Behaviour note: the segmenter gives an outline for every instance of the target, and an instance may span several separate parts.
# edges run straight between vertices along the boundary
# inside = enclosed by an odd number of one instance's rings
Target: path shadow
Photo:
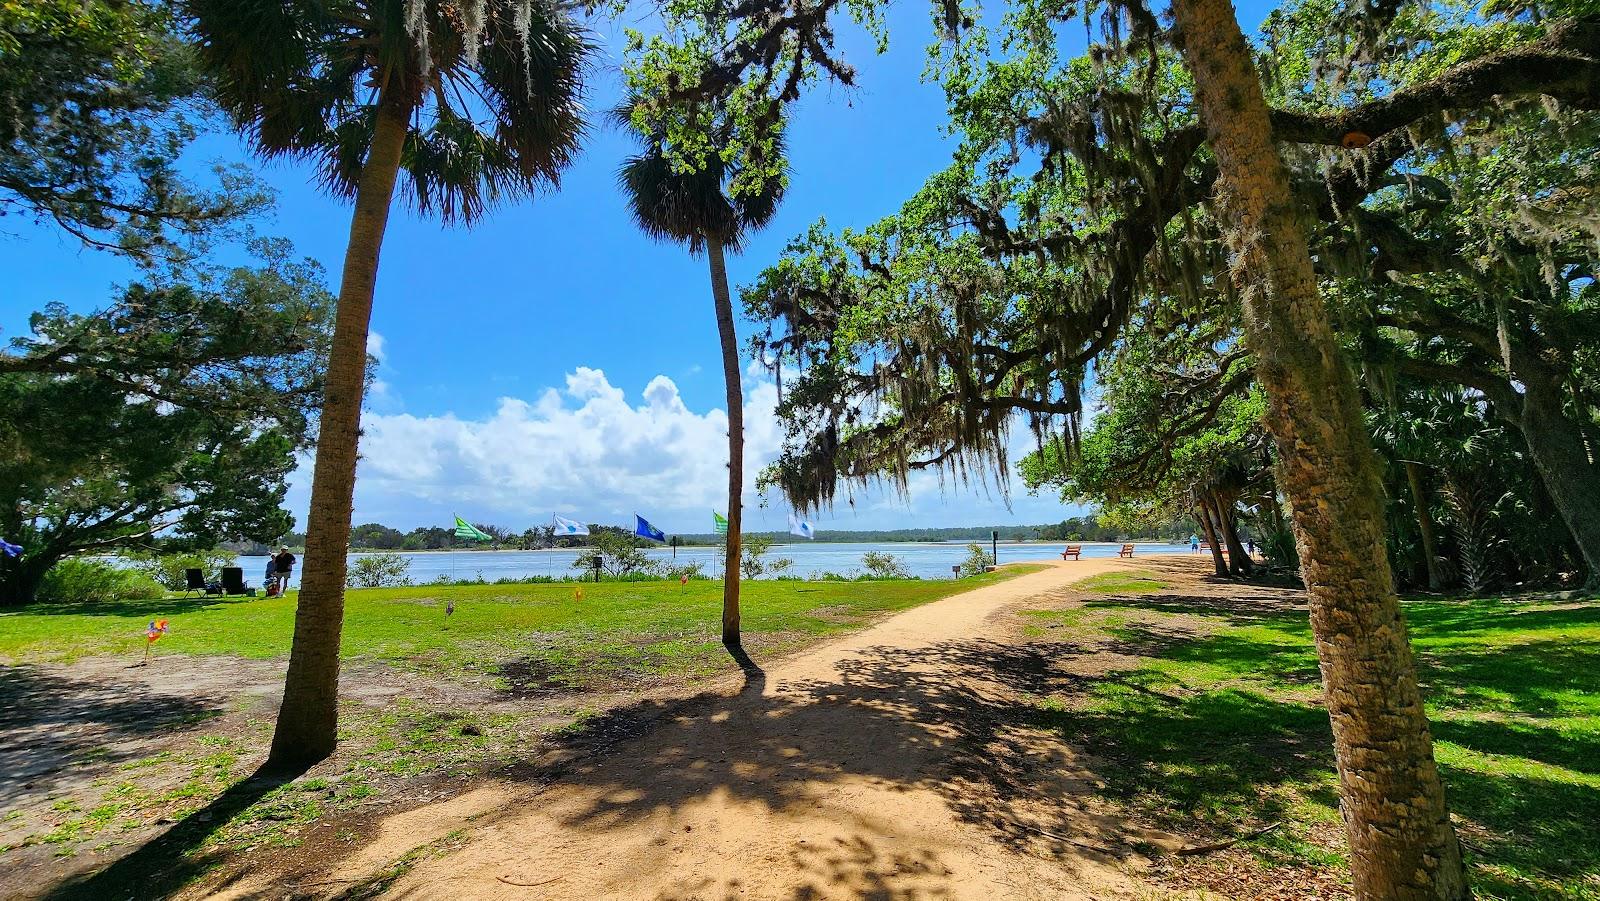
[[[929,790],[940,796],[961,820],[976,825],[1004,843],[1055,856],[1117,858],[1133,854],[1145,831],[1113,817],[1098,817],[1080,807],[1093,793],[1094,774],[1058,742],[1047,740],[1016,693],[1041,694],[1083,686],[1087,678],[1060,673],[1051,663],[1065,646],[1009,644],[974,638],[912,650],[876,648],[842,662],[838,679],[769,681],[769,676],[739,651],[733,651],[747,678],[735,693],[708,693],[677,703],[643,700],[592,719],[574,744],[593,752],[555,772],[519,774],[530,781],[557,779],[593,789],[594,803],[563,822],[580,833],[611,830],[715,795],[776,810],[810,811],[830,784],[865,782],[895,792]],[[863,897],[892,897],[883,880],[898,868],[908,878],[916,866],[945,872],[931,850],[912,843],[908,859],[888,859],[873,851],[889,838],[860,828],[840,848],[797,848],[796,865],[811,871],[794,898],[837,894],[841,889]],[[702,887],[683,897],[721,893]],[[624,741],[629,745],[610,754],[598,753]]]
[[[93,873],[72,878],[56,886],[44,897],[45,901],[104,901],[108,899],[165,897],[190,882],[222,859],[224,852],[219,849],[209,853],[202,850],[207,840],[240,814],[277,788],[292,781],[305,771],[262,770],[235,784],[204,807],[189,814],[165,832],[106,867]]]
[[[0,807],[4,807],[26,793],[47,791],[29,784],[43,783],[71,768],[75,779],[142,755],[146,749],[142,739],[163,737],[175,730],[189,728],[225,710],[226,698],[152,693],[140,684],[89,678],[73,678],[34,664],[0,667]]]

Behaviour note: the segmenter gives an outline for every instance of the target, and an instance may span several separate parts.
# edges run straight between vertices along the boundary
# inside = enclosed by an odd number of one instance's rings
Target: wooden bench
[[[1134,554],[1134,545],[1130,543],[1122,545],[1122,546],[1118,554],[1119,557],[1127,557],[1131,558]]]
[[[1065,560],[1070,556],[1073,560],[1081,559],[1082,545],[1068,545],[1061,554],[1062,559]]]

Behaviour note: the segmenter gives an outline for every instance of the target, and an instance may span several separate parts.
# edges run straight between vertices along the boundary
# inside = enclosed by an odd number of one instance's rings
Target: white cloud
[[[367,351],[369,355],[376,359],[379,364],[383,365],[387,363],[386,342],[384,336],[376,331],[369,331],[367,342]]]
[[[581,367],[567,376],[562,389],[547,389],[532,399],[504,396],[487,416],[469,420],[450,413],[421,417],[375,401],[365,411],[355,510],[356,522],[378,521],[401,528],[447,523],[452,513],[520,528],[546,521],[555,512],[593,522],[625,524],[636,511],[670,532],[707,532],[710,510],[725,510],[727,417],[724,409],[690,410],[672,379],[659,374],[632,396],[597,369]],[[841,490],[839,508],[814,517],[820,528],[856,529],[1047,522],[1074,514],[1052,497],[1030,498],[1013,474],[1010,511],[995,485],[940,483],[932,472],[912,476],[909,501],[883,489]],[[780,497],[759,498],[753,488],[760,469],[776,457],[783,431],[775,415],[776,385],[752,373],[745,383],[745,520],[751,530],[783,530],[789,507]],[[295,476],[289,507],[303,527],[312,463],[308,459]],[[1013,463],[1032,447],[1032,436],[1016,428],[1009,441]]]
[[[598,369],[580,368],[567,376],[564,390],[549,389],[532,401],[503,396],[492,414],[480,420],[369,411],[364,418],[357,504],[357,518],[367,518],[366,508],[392,508],[401,497],[411,499],[413,509],[436,504],[441,516],[452,510],[522,523],[540,521],[559,509],[602,522],[619,521],[636,510],[649,516],[707,518],[711,507],[722,508],[726,492],[727,416],[721,408],[699,413],[687,409],[673,380],[658,374],[633,402]],[[750,384],[746,398],[746,482],[752,487],[758,467],[775,454],[779,434],[772,415],[777,397],[770,383]]]

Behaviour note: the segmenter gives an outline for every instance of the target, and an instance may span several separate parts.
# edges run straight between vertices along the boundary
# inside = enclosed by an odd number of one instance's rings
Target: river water
[[[777,545],[763,558],[769,562],[786,557],[794,562],[786,574],[809,577],[828,572],[850,575],[860,571],[862,554],[874,550],[894,555],[914,575],[925,579],[952,578],[952,569],[967,557],[966,541],[935,543],[800,543]],[[579,573],[572,562],[586,552],[586,548],[534,550],[468,551],[403,553],[411,562],[409,577],[414,584],[431,582],[442,576],[460,580],[480,579],[491,581],[547,576],[571,576]],[[1001,543],[998,547],[999,562],[1058,559],[1067,543]],[[712,547],[680,547],[675,554],[678,562],[701,562],[707,575],[716,573]],[[261,586],[266,557],[239,557],[248,584]],[[1117,556],[1121,543],[1082,543],[1084,558]],[[1135,555],[1188,550],[1178,545],[1155,542],[1138,542]],[[668,563],[674,559],[671,548],[654,548],[646,551],[652,559]],[[298,560],[293,584],[300,582]]]

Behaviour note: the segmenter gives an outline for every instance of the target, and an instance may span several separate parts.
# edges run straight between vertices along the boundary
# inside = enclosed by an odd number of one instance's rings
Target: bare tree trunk
[[[268,762],[273,767],[293,770],[331,755],[336,745],[339,668],[345,581],[367,359],[367,341],[380,252],[409,123],[410,110],[389,100],[385,90],[380,98],[372,144],[360,175],[342,275],[320,422],[301,585],[285,689]]]
[[[1403,461],[1409,486],[1417,512],[1418,525],[1426,564],[1427,581],[1430,590],[1437,591],[1444,587],[1444,576],[1439,564],[1434,524],[1431,513],[1430,499],[1427,493],[1421,466],[1414,461]]]
[[[1225,557],[1222,553],[1208,494],[1200,494],[1197,500],[1197,517],[1200,521],[1201,527],[1212,556],[1216,573],[1219,577],[1226,578],[1230,575]]]
[[[729,483],[727,509],[728,531],[726,538],[722,640],[730,648],[740,646],[740,570],[743,474],[743,421],[740,358],[724,258],[724,247],[719,237],[711,236],[706,242],[723,361],[729,428]]]
[[[1379,480],[1370,441],[1361,418],[1355,377],[1343,359],[1315,281],[1307,234],[1276,147],[1255,63],[1228,0],[1174,0],[1174,10],[1185,59],[1195,80],[1195,94],[1218,167],[1221,210],[1244,300],[1246,337],[1270,403],[1266,420],[1280,451],[1279,477],[1292,512],[1336,750],[1355,894],[1371,901],[1469,898],[1460,851],[1448,814],[1411,653],[1386,554]]]

